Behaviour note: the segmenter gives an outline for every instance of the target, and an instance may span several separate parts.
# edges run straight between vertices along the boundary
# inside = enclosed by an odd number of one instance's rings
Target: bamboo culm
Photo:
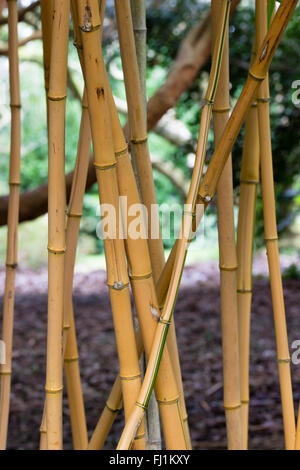
[[[48,156],[49,162],[48,185],[49,194],[48,199],[48,314],[47,347],[46,388],[46,410],[47,450],[62,450],[62,393],[63,389],[62,372],[62,332],[64,301],[64,274],[65,240],[65,211],[66,205],[65,182],[65,120],[67,69],[69,26],[70,1],[54,0],[53,21],[51,46],[50,77],[48,97],[49,123],[49,133]]]
[[[20,185],[20,165],[21,143],[21,109],[20,86],[19,67],[18,44],[18,19],[17,2],[14,0],[8,0],[8,26],[9,60],[10,94],[11,120],[11,138],[9,172],[9,186],[10,190],[8,207],[6,263],[6,272],[4,296],[2,338],[5,345],[6,362],[0,366],[0,449],[3,450],[6,448],[10,401],[13,331],[15,290],[15,279],[18,260],[18,224]]]
[[[229,157],[220,178],[217,188],[217,206],[219,249],[221,313],[222,337],[223,363],[224,405],[226,419],[228,450],[241,450],[243,446],[240,391],[240,378],[238,332],[238,318],[236,285],[237,287],[237,260],[235,238],[233,203],[232,161]],[[224,52],[220,72],[220,79],[217,86],[213,109],[213,123],[215,148],[218,144],[221,135],[228,120],[230,104],[229,99],[229,56],[228,23],[224,39]],[[218,26],[221,15],[223,0],[212,0],[212,42],[214,46],[218,31]]]

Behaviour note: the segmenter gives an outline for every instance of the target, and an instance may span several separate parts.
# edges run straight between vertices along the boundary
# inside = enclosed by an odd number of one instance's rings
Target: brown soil
[[[199,265],[185,270],[182,287],[180,291],[175,313],[184,385],[193,445],[195,449],[220,449],[226,447],[226,436],[224,414],[222,406],[222,367],[218,275],[216,265],[206,266],[208,274],[203,278],[203,268]],[[8,445],[8,449],[38,449],[39,430],[44,398],[47,295],[47,270],[31,271],[27,269],[18,271],[15,320],[11,412]],[[83,387],[86,409],[88,428],[91,433],[97,421],[117,372],[117,365],[114,335],[104,272],[87,274],[78,274],[75,280],[74,297]],[[253,310],[251,328],[251,402],[249,448],[254,449],[281,449],[284,445],[272,313],[269,285],[267,279],[255,279],[254,283]],[[300,339],[299,320],[300,280],[284,281],[284,289],[290,347],[295,339]],[[106,447],[111,449],[115,446],[123,424],[122,413],[118,418],[108,439]],[[72,447],[67,403],[65,399],[64,414],[64,448],[68,449]],[[296,408],[300,398],[300,365],[292,365],[292,371]],[[4,272],[0,270],[0,285],[3,286]]]

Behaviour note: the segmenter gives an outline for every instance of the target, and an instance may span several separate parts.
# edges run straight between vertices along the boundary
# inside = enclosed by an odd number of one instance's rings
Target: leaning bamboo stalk
[[[66,204],[64,167],[65,161],[65,117],[67,69],[70,1],[54,0],[53,22],[50,67],[50,79],[48,97],[49,121],[49,162],[48,229],[48,320],[47,343],[46,394],[46,402],[47,450],[62,450],[62,392],[63,388],[62,373],[62,330],[64,299],[65,220],[65,210]]]
[[[98,421],[88,445],[87,450],[101,450],[105,443],[108,434],[118,413],[122,408],[122,395],[121,380],[119,374],[114,383],[109,396],[107,400],[104,408]]]
[[[141,378],[135,339],[129,289],[129,282],[127,270],[124,242],[120,237],[121,229],[119,213],[119,198],[116,171],[116,164],[111,131],[109,124],[109,113],[106,96],[105,88],[101,46],[101,25],[98,1],[77,0],[79,22],[82,36],[84,67],[84,75],[87,91],[94,152],[94,162],[99,188],[99,194],[102,207],[109,207],[114,209],[113,219],[109,223],[115,223],[115,232],[104,237],[104,245],[107,268],[107,282],[109,289],[117,345],[125,415],[125,421],[130,413],[141,385]],[[145,441],[144,422],[139,429],[139,433],[134,444],[136,449],[145,449]]]
[[[131,7],[132,21],[133,26],[134,38],[141,90],[143,100],[144,118],[147,124],[147,102],[146,79],[147,48],[146,43],[147,34],[146,21],[146,0],[131,1],[130,3]],[[154,394],[152,393],[146,415],[147,435],[147,449],[152,450],[157,450],[161,449],[161,433],[160,426],[158,405]],[[140,360],[143,365],[145,365],[145,358],[144,354]],[[134,159],[131,160],[134,164]],[[138,181],[137,176],[136,179]]]
[[[285,313],[282,283],[280,268],[277,227],[276,218],[276,208],[273,173],[269,103],[270,101],[268,76],[266,76],[258,91],[258,115],[261,171],[262,197],[263,201],[264,225],[264,231],[269,269],[271,290],[273,307],[279,377],[286,449],[293,450],[295,443],[295,419],[292,388],[290,365],[290,360]],[[267,30],[267,3],[256,0],[257,41],[260,44]]]
[[[159,276],[164,264],[164,254],[159,223],[159,219],[150,155],[148,146],[145,116],[143,108],[143,99],[139,75],[134,39],[132,20],[130,6],[130,0],[115,0],[115,5],[119,38],[122,63],[124,75],[125,87],[128,106],[128,117],[130,132],[131,151],[136,167],[138,179],[138,183],[141,193],[141,198],[148,211],[147,231],[151,262],[153,273],[154,282],[157,282]],[[154,226],[158,232],[155,236],[151,236]]]
[[[242,413],[242,417],[244,449],[247,449],[248,443],[249,388],[249,361],[250,339],[250,323],[252,292],[252,262],[254,235],[255,214],[257,187],[259,180],[259,145],[257,107],[257,103],[255,101],[249,110],[246,121],[245,127],[241,174],[240,181],[240,197],[238,221],[237,236],[237,254],[238,260],[237,283],[238,316],[239,336],[241,397]]]
[[[15,289],[15,278],[18,260],[18,229],[19,207],[20,181],[21,126],[21,105],[18,48],[18,19],[17,2],[14,0],[8,0],[8,22],[9,64],[10,98],[11,114],[11,135],[10,152],[9,175],[9,185],[10,189],[8,211],[8,221],[6,263],[6,273],[4,299],[3,314],[3,322],[2,335],[6,350],[5,364],[1,364],[0,374],[0,449],[6,448],[8,422],[9,418],[11,378],[12,354],[14,309]]]
[[[137,170],[138,185],[140,189],[142,202],[145,204],[148,214],[148,224],[147,228],[149,248],[154,282],[156,283],[160,275],[164,265],[164,256],[163,247],[159,225],[155,192],[147,139],[147,135],[145,115],[143,111],[143,93],[138,71],[138,65],[135,47],[130,5],[130,0],[115,0],[115,5],[122,62],[123,67],[128,110],[132,156]],[[175,374],[177,385],[179,391],[180,407],[185,428],[186,440],[190,449],[190,440],[180,367],[174,320],[173,318],[170,328],[167,343]],[[152,235],[154,226],[159,230],[156,235]]]
[[[129,448],[134,437],[138,424],[146,409],[152,392],[159,369],[169,327],[175,305],[188,247],[192,235],[193,223],[195,216],[197,199],[205,158],[209,127],[212,113],[212,107],[219,78],[221,60],[222,60],[224,44],[224,37],[228,24],[228,16],[231,2],[227,1],[222,3],[222,14],[213,55],[210,78],[207,91],[204,100],[204,105],[202,110],[196,158],[190,186],[183,216],[182,225],[175,257],[174,268],[172,273],[165,304],[157,326],[150,354],[148,358],[148,363],[143,383],[136,404],[128,422],[125,427],[118,445],[118,449],[125,449]],[[200,204],[200,210],[203,216],[204,210],[204,204]]]
[[[86,90],[84,92],[82,102],[82,116],[81,121],[77,155],[67,216],[66,241],[65,269],[64,312],[63,334],[64,350],[64,364],[72,430],[74,449],[78,450],[87,448],[88,442],[86,422],[80,377],[79,364],[79,358],[77,346],[75,324],[72,300],[72,294],[74,274],[74,270],[79,231],[89,162],[91,142],[91,133]]]
[[[297,0],[283,0],[281,3],[268,32],[253,64],[250,68],[249,74],[240,96],[227,123],[218,146],[215,150],[199,190],[199,201],[204,201],[205,208],[210,203],[214,196],[219,179],[247,113],[260,84],[264,79],[281,38],[297,4]],[[165,298],[174,263],[178,243],[176,242],[173,247],[159,279],[157,289],[161,298]],[[196,225],[198,226],[202,219],[202,215],[200,211],[196,215]]]
[[[88,445],[88,441],[87,428],[84,405],[80,374],[79,361],[79,355],[77,345],[75,323],[73,308],[71,304],[70,321],[70,325],[64,357],[64,364],[66,383],[70,413],[71,427],[73,440],[74,450],[85,450]]]
[[[126,200],[127,208],[121,206],[125,229],[125,240],[130,271],[130,276],[135,304],[143,337],[147,358],[150,351],[158,319],[160,314],[153,280],[148,246],[146,238],[131,237],[130,226],[136,215],[130,214],[131,208],[141,208],[138,190],[128,152],[127,146],[120,123],[109,84],[106,77],[106,92],[108,96],[117,165],[117,172],[120,195]],[[169,354],[167,348],[162,361],[155,389],[156,398],[158,402],[166,445],[168,449],[187,448],[189,444],[187,440],[188,436],[185,432],[181,411],[178,407],[178,389]],[[141,233],[145,233],[145,229],[142,212],[140,215]]]
[[[233,450],[239,450],[243,448],[242,432],[240,386],[239,350],[238,339],[238,318],[236,285],[237,287],[237,262],[235,238],[233,199],[232,162],[229,157],[220,178],[217,188],[217,205],[219,252],[220,284],[223,362],[224,406],[226,418],[228,449]],[[229,96],[229,52],[228,29],[228,17],[224,38],[224,51],[220,71],[220,78],[217,86],[213,110],[214,145],[217,146],[229,116],[230,107]],[[212,47],[214,48],[218,33],[219,23],[222,19],[222,6],[223,0],[212,0],[211,8],[212,12]]]

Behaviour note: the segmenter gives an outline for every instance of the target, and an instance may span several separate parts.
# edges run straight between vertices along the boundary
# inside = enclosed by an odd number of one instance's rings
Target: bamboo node
[[[152,271],[149,273],[148,273],[141,275],[134,275],[131,273],[129,273],[129,276],[131,280],[135,281],[147,279],[152,277]]]
[[[49,101],[61,101],[66,100],[67,96],[68,95],[60,96],[52,96],[48,94],[48,96],[47,97]]]
[[[10,107],[10,108],[14,108],[21,109],[22,107],[22,105],[20,104],[12,104],[11,102]]]
[[[127,381],[135,380],[141,377],[141,374],[137,374],[139,375],[131,376],[123,376],[119,375],[120,379],[124,381],[128,380]]]
[[[237,289],[237,293],[243,294],[248,293],[252,293],[252,289]]]
[[[266,243],[267,242],[271,242],[278,241],[278,237],[275,237],[271,238],[266,238],[264,239]]]
[[[148,138],[148,136],[141,138],[131,139],[131,143],[136,144],[142,144],[146,142],[147,142]]]
[[[146,434],[144,431],[142,434],[136,435],[134,439],[135,441],[143,438],[147,435]]]
[[[98,170],[108,170],[113,168],[116,167],[116,162],[114,162],[114,163],[103,166],[96,163],[94,163],[94,167]]]
[[[241,401],[239,404],[230,406],[226,406],[224,403],[224,407],[225,411],[233,411],[238,409],[241,408]]]
[[[249,400],[241,400],[241,404],[246,404],[244,405],[249,404]]]
[[[63,387],[59,387],[55,389],[53,389],[45,387],[45,390],[47,394],[55,394],[62,393],[63,389]]]
[[[6,263],[6,268],[10,269],[12,270],[17,269],[18,265],[18,263]]]
[[[248,73],[251,78],[257,81],[261,82],[266,78],[264,77],[258,77],[253,74],[253,72],[249,71]]]
[[[166,401],[168,400],[157,400],[157,403],[161,405],[170,405],[175,404],[179,402],[179,397],[177,397],[174,399]]]
[[[223,108],[213,108],[213,113],[228,113],[232,110],[231,109],[230,107],[225,107]]]
[[[119,151],[115,152],[115,157],[118,157],[123,155],[127,155],[128,151],[128,147],[126,144],[126,148],[123,149]]]
[[[160,317],[158,321],[160,323],[165,324],[163,325],[168,325],[168,327],[171,323],[171,321],[169,320],[164,320],[164,319]]]
[[[146,410],[147,407],[143,404],[138,402],[136,402],[136,405],[140,407],[144,410]]]
[[[115,413],[119,412],[121,410],[121,406],[120,408],[115,408],[115,409],[109,406],[107,402],[106,403],[105,405],[106,407],[110,412]]]
[[[280,363],[290,363],[290,358],[281,358],[279,359],[278,357],[277,362]]]
[[[114,282],[113,286],[110,286],[114,289],[117,290],[121,290],[129,284],[124,284],[124,282],[122,281],[116,281],[118,282]]]
[[[48,252],[54,254],[64,254],[66,252],[66,248],[60,249],[53,248],[48,245],[47,248]]]
[[[77,213],[69,212],[68,210],[67,215],[69,218],[81,218],[82,214],[83,213]]]
[[[65,356],[64,361],[65,363],[69,363],[78,361],[79,357],[77,354],[76,356],[74,356],[67,358]]]
[[[222,271],[233,271],[237,270],[238,266],[237,265],[231,266],[221,265],[220,263],[219,268]]]
[[[8,375],[6,376],[11,376],[12,372],[11,370],[8,371],[4,371],[0,370],[0,375],[3,376]]]
[[[258,185],[259,183],[259,181],[255,180],[249,180],[251,179],[247,180],[241,179],[240,182],[241,184],[245,184],[249,185],[253,184],[254,185]]]
[[[184,215],[188,215],[194,217],[192,218],[196,217],[196,212],[194,211],[188,211],[184,210],[183,213]]]

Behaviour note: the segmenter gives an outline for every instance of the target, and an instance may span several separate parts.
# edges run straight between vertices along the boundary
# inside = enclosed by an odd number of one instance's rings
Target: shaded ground
[[[194,448],[211,448],[216,449],[225,447],[225,423],[222,405],[222,369],[219,306],[218,271],[215,263],[206,263],[205,268],[198,266],[185,270],[175,313],[187,406],[190,419],[191,434]],[[47,293],[47,272],[43,269],[39,271],[20,270],[18,274],[15,320],[11,414],[8,445],[9,449],[37,449],[39,440],[39,428],[44,397]],[[75,281],[74,297],[83,387],[89,431],[93,430],[115,377],[117,367],[115,345],[109,302],[105,284],[105,272],[87,274],[77,274]],[[252,323],[251,370],[251,402],[249,447],[253,449],[283,448],[282,424],[270,293],[268,283],[265,279],[256,279],[254,283],[254,295]],[[300,291],[300,280],[284,281],[284,286],[290,347],[294,340],[300,339],[299,319]],[[296,404],[300,398],[300,366],[293,365],[292,370]],[[107,443],[107,448],[114,447],[122,426],[122,415],[117,420]],[[65,434],[65,448],[71,448],[71,439],[67,406],[65,406],[64,426]],[[4,272],[0,270],[0,285],[3,286]],[[2,296],[0,308],[2,312]]]

